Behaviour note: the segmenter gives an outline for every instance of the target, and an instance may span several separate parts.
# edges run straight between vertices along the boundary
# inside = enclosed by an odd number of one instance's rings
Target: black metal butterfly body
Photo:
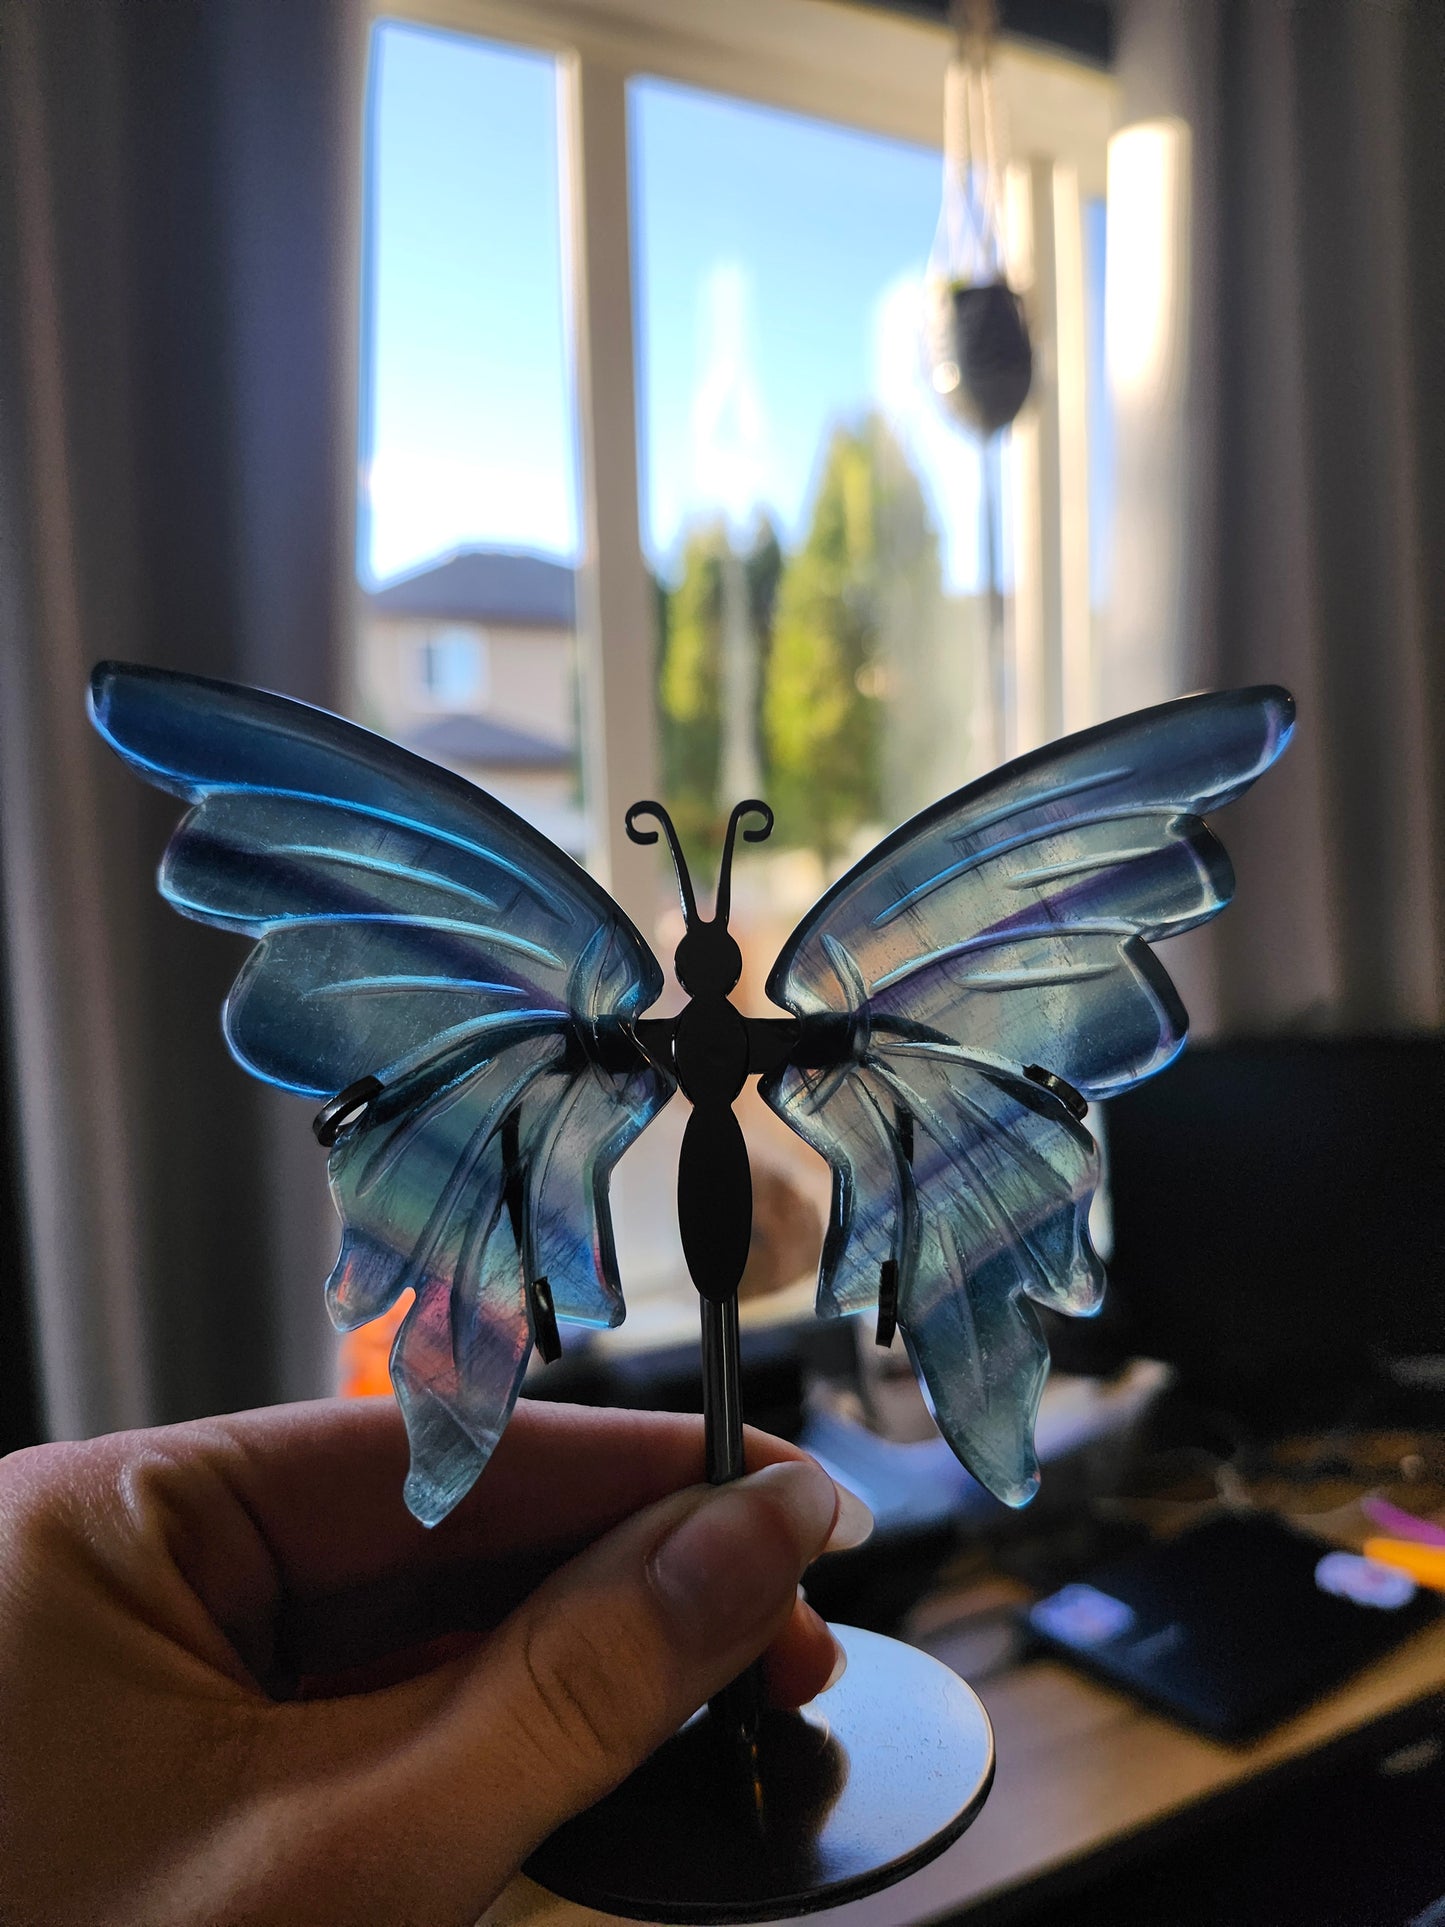
[[[752,1189],[747,1147],[733,1107],[749,1076],[777,1070],[795,1049],[800,1027],[795,1019],[746,1019],[729,999],[742,973],[742,954],[728,927],[731,869],[738,825],[750,813],[763,816],[763,827],[744,834],[752,842],[770,833],[774,817],[766,804],[752,799],[735,807],[726,832],[715,911],[711,921],[700,918],[690,878],[671,820],[661,805],[650,801],[634,805],[627,814],[627,830],[637,841],[656,842],[657,832],[638,832],[638,819],[652,815],[665,829],[676,868],[687,928],[674,956],[675,975],[691,1001],[675,1019],[639,1019],[635,1034],[647,1053],[669,1070],[692,1105],[680,1150],[677,1194],[681,1240],[691,1279],[704,1299],[721,1304],[737,1292],[748,1256],[752,1217]]]
[[[899,1327],[953,1449],[995,1494],[1017,1505],[1034,1490],[1032,1426],[1048,1358],[1030,1299],[1077,1313],[1097,1305],[1103,1277],[1086,1232],[1098,1157],[1080,1120],[1086,1101],[1160,1069],[1181,1046],[1188,1019],[1149,945],[1223,908],[1233,883],[1226,856],[1200,817],[1246,789],[1286,744],[1294,712],[1284,691],[1264,689],[1187,699],[1094,729],[1020,759],[907,822],[827,892],[785,944],[767,984],[780,1016],[746,1017],[731,1002],[742,959],[728,927],[734,837],[750,813],[772,828],[765,804],[740,803],[728,824],[714,918],[701,919],[673,826],[657,803],[634,805],[628,833],[651,815],[670,841],[687,925],[674,965],[690,1001],[675,1019],[646,1017],[663,984],[652,950],[614,902],[561,852],[484,792],[338,719],[264,693],[108,664],[92,680],[92,715],[132,766],[193,804],[162,864],[161,889],[185,913],[258,938],[225,1007],[230,1048],[257,1076],[329,1100],[317,1121],[345,1231],[327,1299],[339,1325],[359,1324],[414,1291],[392,1355],[393,1379],[412,1439],[408,1502],[427,1521],[443,1517],[479,1473],[506,1422],[532,1347],[555,1351],[558,1319],[615,1325],[623,1312],[606,1195],[611,1168],[679,1085],[692,1104],[678,1166],[683,1254],[706,1305],[732,1308],[749,1246],[752,1180],[733,1102],[753,1074],[765,1099],[833,1168],[834,1200],[819,1279],[819,1311],[876,1313],[882,1339]]]

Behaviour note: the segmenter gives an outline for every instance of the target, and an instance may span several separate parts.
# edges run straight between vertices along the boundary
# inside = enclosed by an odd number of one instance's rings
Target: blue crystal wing
[[[1020,759],[906,823],[830,890],[783,946],[768,993],[802,1020],[802,1040],[791,1064],[764,1084],[763,1095],[833,1165],[834,1205],[820,1278],[819,1310],[830,1315],[876,1305],[884,1262],[898,1265],[898,1321],[953,1449],[999,1498],[1022,1504],[1036,1483],[1031,1427],[1048,1358],[1029,1300],[1080,1313],[1097,1306],[1103,1276],[1086,1234],[1097,1159],[1090,1137],[1040,1076],[1049,1073],[1091,1098],[1109,1095],[1162,1068],[1183,1045],[1187,1014],[1150,945],[1216,915],[1233,890],[1229,860],[1202,817],[1240,795],[1286,746],[1294,707],[1283,690],[1259,689],[1191,698],[1104,725]]]
[[[769,981],[769,996],[798,1015],[847,1009],[856,984],[873,1019],[917,1024],[1019,1064],[1040,1063],[1089,1097],[1103,1097],[1162,1067],[1182,1044],[1187,1021],[1176,992],[1148,944],[1205,922],[1227,904],[1234,882],[1226,853],[1202,820],[1246,789],[1285,747],[1292,726],[1293,703],[1281,689],[1259,689],[1191,697],[1100,726],[1019,759],[931,807],[892,834],[824,896],[785,944]]]
[[[508,1207],[506,1119],[519,1116],[518,1144],[533,1141],[548,1105],[548,1072],[562,1044],[555,1032],[495,1033],[486,1055],[465,1047],[419,1064],[387,1084],[360,1124],[340,1139],[330,1158],[331,1187],[344,1225],[341,1252],[327,1288],[328,1307],[339,1329],[349,1330],[385,1312],[407,1289],[416,1294],[392,1345],[391,1374],[412,1447],[405,1501],[423,1523],[436,1523],[468,1490],[498,1441],[515,1401],[532,1346],[525,1236]]]
[[[865,1062],[824,1074],[787,1068],[763,1093],[786,1120],[833,1165],[834,1203],[820,1273],[818,1308],[825,1315],[867,1311],[877,1304],[884,1263],[896,1265],[899,1326],[942,1430],[959,1457],[990,1491],[1009,1504],[1024,1504],[1038,1484],[1032,1430],[1047,1368],[1047,1349],[1030,1300],[1074,1314],[1098,1305],[1104,1275],[1087,1236],[1088,1207],[1097,1179],[1097,1153],[1090,1135],[1060,1104],[1014,1068],[952,1045],[895,1045],[876,1049]]]
[[[416,1295],[393,1350],[393,1378],[413,1445],[407,1502],[428,1521],[441,1517],[475,1479],[507,1419],[532,1345],[530,1281],[547,1276],[558,1316],[605,1326],[623,1317],[606,1194],[612,1165],[671,1094],[672,1082],[638,1048],[630,1024],[662,989],[657,959],[617,905],[562,852],[483,791],[340,719],[267,693],[150,670],[103,664],[92,679],[91,710],[100,732],[143,775],[191,803],[162,860],[160,889],[182,913],[256,939],[226,1002],[223,1028],[234,1055],[252,1073],[291,1090],[327,1098],[364,1077],[378,1078],[383,1093],[332,1151],[329,1176],[345,1232],[327,1301],[343,1329],[377,1316],[409,1289]]]

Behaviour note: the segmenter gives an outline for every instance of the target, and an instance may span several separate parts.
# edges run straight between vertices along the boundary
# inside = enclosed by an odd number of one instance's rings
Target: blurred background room
[[[1110,1172],[1093,1217],[1112,1292],[1098,1321],[1048,1325],[1056,1367],[1040,1423],[1044,1492],[1022,1516],[989,1500],[943,1447],[900,1351],[810,1313],[830,1190],[827,1168],[749,1092],[741,1104],[758,1199],[743,1316],[749,1416],[806,1441],[874,1505],[880,1533],[818,1584],[822,1609],[918,1639],[976,1681],[1000,1731],[1000,1784],[977,1827],[927,1871],[869,1904],[867,1927],[925,1919],[1405,1927],[1445,1894],[1445,1628],[1433,1622],[1323,1670],[1243,1741],[1041,1651],[1029,1605],[1216,1516],[1276,1519],[1352,1554],[1390,1522],[1445,1520],[1445,688],[1445,7],[1435,0],[401,0],[0,0],[0,882],[4,911],[0,1449],[319,1394],[384,1390],[391,1319],[338,1342],[321,1303],[337,1233],[307,1103],[254,1084],[225,1054],[216,1015],[245,947],[173,916],[151,885],[175,809],[116,765],[85,720],[87,674],[105,656],[250,682],[339,710],[490,789],[596,873],[668,959],[683,929],[668,872],[622,832],[628,803],[667,800],[707,899],[731,804],[766,796],[778,831],[733,877],[743,1010],[762,1015],[769,964],[801,913],[889,828],[1002,761],[1073,730],[1198,688],[1282,682],[1300,705],[1293,749],[1225,827],[1239,882],[1229,914],[1163,951],[1193,1020],[1190,1050],[1161,1080],[1094,1112]],[[612,1186],[628,1321],[528,1380],[536,1396],[695,1408],[697,1314],[676,1231],[680,1097],[624,1159]],[[997,433],[968,418],[931,326],[963,248],[1020,295],[1034,359],[1027,401]]]

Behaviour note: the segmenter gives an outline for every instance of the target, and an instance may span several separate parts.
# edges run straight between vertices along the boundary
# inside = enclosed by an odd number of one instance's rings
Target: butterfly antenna
[[[737,804],[732,811],[725,835],[720,867],[714,916],[714,921],[724,926],[728,923],[730,907],[731,875],[736,835],[741,819],[750,814],[762,816],[761,826],[743,831],[745,841],[754,842],[765,840],[770,834],[774,824],[774,814],[767,803],[759,799],[749,799]]]
[[[658,841],[658,832],[638,829],[636,821],[641,817],[649,816],[660,825],[668,843],[674,866],[686,925],[690,929],[699,922],[696,900],[691,879],[675,828],[667,810],[654,800],[643,800],[632,805],[626,813],[625,826],[629,839],[640,845],[652,845]]]

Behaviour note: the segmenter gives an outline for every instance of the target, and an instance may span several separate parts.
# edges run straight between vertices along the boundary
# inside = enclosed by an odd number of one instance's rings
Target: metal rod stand
[[[740,1343],[736,1291],[720,1302],[701,1297],[702,1366],[706,1480],[718,1486],[743,1476],[744,1464],[740,1371]],[[757,1751],[763,1696],[760,1666],[755,1665],[710,1700],[710,1714],[727,1733],[741,1758],[751,1805],[761,1801]]]
[[[721,1303],[701,1298],[703,1397],[707,1482],[721,1485],[744,1475],[740,1373],[740,1347],[737,1299],[735,1293]]]

